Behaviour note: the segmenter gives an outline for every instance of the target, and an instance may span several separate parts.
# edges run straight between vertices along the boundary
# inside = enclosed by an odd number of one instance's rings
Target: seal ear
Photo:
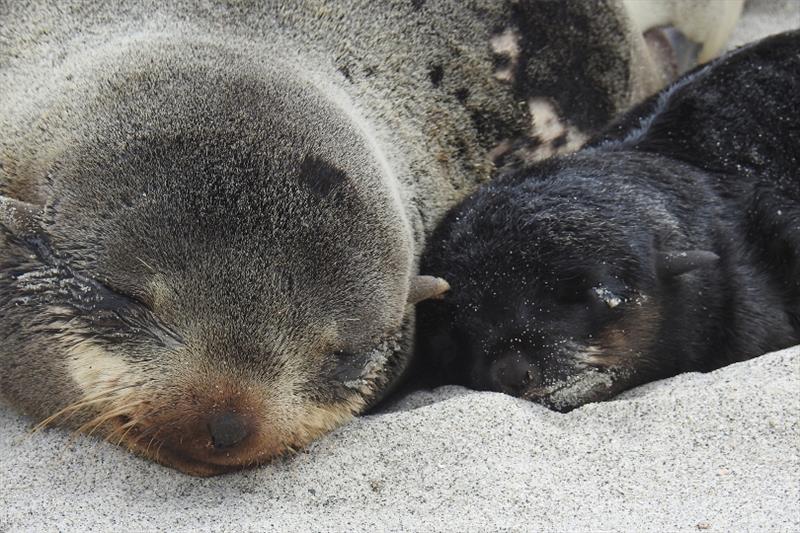
[[[41,209],[37,206],[10,198],[6,196],[0,195],[0,229],[4,229],[14,237],[18,239],[25,239],[33,236],[41,231]]]
[[[450,288],[449,284],[444,279],[436,277],[424,275],[417,275],[411,279],[407,303],[413,305],[422,301],[433,298],[437,299],[441,299]]]
[[[711,266],[717,263],[720,258],[717,254],[706,250],[689,250],[678,252],[676,251],[659,253],[656,259],[656,271],[660,278],[669,278],[690,272],[699,268],[703,268]]]

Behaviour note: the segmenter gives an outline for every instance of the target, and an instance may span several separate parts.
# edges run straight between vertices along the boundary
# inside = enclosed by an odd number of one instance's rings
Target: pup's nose
[[[249,429],[244,417],[230,411],[226,411],[215,415],[210,418],[208,424],[208,430],[210,434],[214,448],[219,450],[232,448],[246,439],[249,434]]]
[[[532,384],[537,384],[540,380],[540,372],[536,366],[527,360],[527,358],[518,352],[512,352],[502,356],[492,363],[490,369],[490,375],[493,383],[496,389],[505,393],[515,395],[521,394],[526,387]]]

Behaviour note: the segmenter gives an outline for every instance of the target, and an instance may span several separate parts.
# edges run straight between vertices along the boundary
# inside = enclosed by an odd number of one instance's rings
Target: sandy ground
[[[6,410],[0,412],[0,480],[0,530],[132,530],[205,531],[386,530],[665,531],[798,531],[800,520],[800,347],[734,365],[710,374],[687,374],[640,388],[615,401],[589,405],[565,415],[497,393],[477,393],[454,387],[409,396],[390,413],[363,417],[337,431],[294,458],[247,472],[210,479],[194,479],[134,457],[112,446],[85,439],[70,444],[65,434],[55,430],[26,439],[27,421]]]
[[[191,478],[132,456],[120,449],[82,436],[71,442],[67,434],[56,429],[29,437],[30,421],[0,406],[0,531],[96,530],[237,531],[260,530],[352,530],[699,531],[799,531],[800,519],[800,347],[750,360],[709,374],[688,374],[635,389],[614,402],[589,405],[565,415],[500,394],[473,392],[454,387],[413,394],[387,412],[357,419],[293,458],[247,472],[205,480]],[[800,26],[800,0],[759,1],[751,5],[730,44],[737,45],[773,32]]]

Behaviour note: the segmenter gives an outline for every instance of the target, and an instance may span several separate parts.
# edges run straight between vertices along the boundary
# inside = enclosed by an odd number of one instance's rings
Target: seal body
[[[619,2],[415,2],[339,2],[88,2],[0,2],[0,387],[3,397],[45,424],[62,424],[98,433],[137,452],[190,473],[204,476],[258,463],[304,445],[373,404],[388,392],[407,368],[414,321],[412,303],[443,292],[445,281],[417,276],[418,255],[431,228],[451,206],[492,175],[494,154],[510,139],[529,137],[532,148],[563,138],[547,152],[568,150],[663,82],[637,29]],[[558,121],[557,137],[532,133],[537,108]]]
[[[483,187],[448,214],[430,240],[421,268],[448,279],[453,291],[441,302],[425,302],[419,310],[423,374],[434,383],[451,382],[518,395],[563,410],[606,398],[641,383],[689,371],[707,371],[800,342],[800,122],[800,31],[764,39],[692,72],[636,108],[577,154],[504,171],[501,177]]]

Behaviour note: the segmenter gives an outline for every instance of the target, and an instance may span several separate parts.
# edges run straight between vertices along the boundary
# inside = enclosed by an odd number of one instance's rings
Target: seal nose
[[[213,447],[218,450],[227,449],[234,447],[246,439],[250,433],[245,418],[230,411],[226,411],[211,417],[208,423],[208,428],[212,441]]]
[[[490,375],[493,383],[496,389],[508,394],[517,395],[521,393],[525,387],[531,384],[537,384],[540,380],[540,373],[537,367],[518,352],[513,352],[502,356],[492,363],[490,369]]]

